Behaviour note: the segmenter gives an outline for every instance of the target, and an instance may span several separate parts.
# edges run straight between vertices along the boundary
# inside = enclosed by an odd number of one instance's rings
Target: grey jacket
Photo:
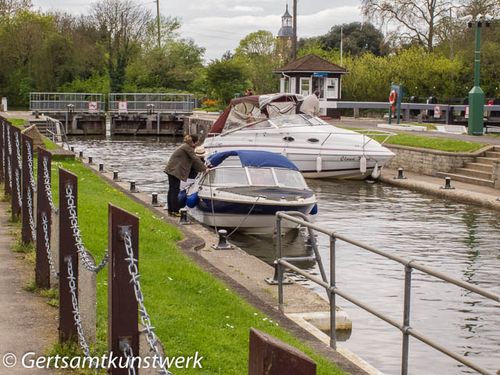
[[[179,179],[179,180],[186,181],[189,175],[191,168],[194,168],[197,172],[202,172],[206,170],[206,168],[204,164],[201,160],[195,153],[193,147],[185,143],[184,143],[179,147],[177,148],[171,156],[164,170],[165,173],[172,175]]]

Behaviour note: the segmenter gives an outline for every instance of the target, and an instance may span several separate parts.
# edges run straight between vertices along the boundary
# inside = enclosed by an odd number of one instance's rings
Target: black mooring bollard
[[[276,259],[273,263],[274,271],[273,277],[271,278],[266,278],[265,280],[268,284],[273,285],[277,285],[278,283],[278,263]]]
[[[180,219],[179,224],[184,225],[186,225],[190,224],[189,219],[188,221],[187,210],[186,208],[181,208],[179,212],[180,212]]]
[[[113,179],[114,181],[118,180],[118,171],[113,171]]]
[[[75,151],[74,146],[70,146],[70,151],[73,152]]]
[[[83,158],[83,151],[79,151],[79,158]]]
[[[273,262],[274,272],[272,279],[271,277],[265,279],[265,282],[271,285],[278,285],[278,261],[276,260]],[[283,276],[283,284],[292,284],[293,282],[289,277]]]
[[[99,163],[99,172],[103,172],[104,170],[104,164],[103,163]]]
[[[152,192],[152,200],[151,204],[154,206],[158,206],[159,205],[158,202],[158,193],[154,192],[153,194]]]
[[[212,245],[213,248],[217,250],[228,250],[232,249],[232,245],[229,244],[227,240],[227,231],[222,229],[223,230],[218,230],[218,234],[219,240],[217,245]]]
[[[445,177],[445,185],[442,187],[440,188],[445,189],[454,189],[456,188],[452,187],[451,182],[451,178],[449,177]]]
[[[137,181],[133,180],[131,181],[130,182],[130,192],[137,192],[136,186],[136,182]]]
[[[398,173],[396,177],[394,178],[397,179],[406,179],[406,177],[405,177],[403,168],[398,168]]]
[[[93,164],[93,157],[90,157],[89,155],[88,160],[88,164]]]

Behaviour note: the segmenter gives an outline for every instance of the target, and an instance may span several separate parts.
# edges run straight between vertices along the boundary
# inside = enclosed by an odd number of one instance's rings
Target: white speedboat
[[[368,133],[360,133],[336,127],[319,118],[299,113],[302,96],[293,94],[276,94],[272,95],[251,96],[233,99],[230,105],[214,124],[203,145],[210,154],[230,150],[263,150],[281,154],[291,160],[307,178],[352,178],[361,179],[370,176],[377,178],[381,169],[394,155],[390,150],[370,137]],[[389,137],[391,133],[382,133]]]
[[[209,172],[198,176],[193,185],[188,188],[186,194],[189,214],[198,221],[209,226],[220,228],[226,228],[252,234],[272,234],[275,230],[276,219],[275,214],[279,211],[297,211],[307,214],[317,213],[316,198],[314,194],[308,187],[303,177],[296,166],[282,155],[263,151],[237,150],[219,152],[209,157],[208,161],[213,167]]]

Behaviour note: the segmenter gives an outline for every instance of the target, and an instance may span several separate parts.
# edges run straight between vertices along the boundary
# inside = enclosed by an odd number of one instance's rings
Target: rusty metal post
[[[250,334],[249,360],[248,375],[280,375],[284,374],[303,375],[316,375],[316,364],[307,356],[295,348],[273,337],[251,327]]]
[[[30,171],[28,164],[28,157],[33,162],[33,140],[28,136],[23,134],[21,135],[22,161],[22,201],[24,202],[22,208],[22,242],[25,244],[30,243],[33,241],[30,223],[30,216],[34,219],[34,192],[30,183],[30,174],[33,175],[33,170]],[[31,202],[31,206],[27,203],[29,198]],[[32,164],[30,168],[34,168]]]
[[[3,120],[3,127],[4,135],[3,139],[4,143],[4,177],[5,181],[4,186],[4,190],[5,196],[11,196],[11,191],[10,187],[11,185],[11,178],[9,174],[9,170],[11,169],[9,147],[8,147],[10,140],[10,131],[11,125],[7,122]]]
[[[49,236],[49,244],[51,247],[50,240],[51,226],[52,222],[51,217],[51,209],[45,189],[44,178],[44,160],[48,167],[49,179],[51,175],[51,153],[41,148],[38,148],[37,181],[37,195],[36,218],[36,222],[39,223],[36,228],[37,233],[36,250],[36,257],[35,280],[38,288],[50,288],[50,268],[45,245],[45,236],[42,224],[42,216],[45,216],[47,223],[47,229]]]
[[[138,309],[138,305],[128,269],[127,255],[123,238],[123,231],[128,230],[131,236],[134,258],[138,260],[139,228],[139,218],[109,203],[108,216],[108,242],[110,258],[108,266],[108,350],[116,355],[123,355],[123,348],[126,343],[131,347],[135,356],[139,356]],[[110,371],[112,375],[128,375],[128,369],[114,368]]]
[[[3,118],[0,118],[0,182],[4,182],[5,180],[4,178],[5,174],[4,170],[5,168],[5,154],[4,137],[5,139],[4,132],[4,127],[5,127]]]
[[[19,142],[19,148],[21,143],[20,130],[12,125],[10,129],[11,139],[11,156],[12,182],[11,202],[12,210],[12,219],[17,220],[21,213],[21,209],[20,200],[22,199],[21,192],[21,166],[18,162],[18,154],[21,150],[17,148],[16,138]]]
[[[78,264],[77,249],[73,234],[68,207],[67,189],[70,188],[74,198],[75,212],[77,212],[77,176],[61,168],[59,170],[59,220],[60,224],[59,233],[59,311],[59,342],[62,343],[73,340],[77,338],[76,328],[74,322],[72,302],[68,280],[68,276],[67,261],[72,261],[74,276],[76,279],[76,292],[78,295]]]

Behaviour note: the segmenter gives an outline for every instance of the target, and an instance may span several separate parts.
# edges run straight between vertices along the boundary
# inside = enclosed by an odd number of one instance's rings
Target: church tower
[[[292,45],[293,35],[293,18],[290,14],[288,10],[288,5],[287,3],[285,13],[281,16],[282,24],[277,37],[277,44],[278,54],[282,62],[287,62],[290,58]]]

